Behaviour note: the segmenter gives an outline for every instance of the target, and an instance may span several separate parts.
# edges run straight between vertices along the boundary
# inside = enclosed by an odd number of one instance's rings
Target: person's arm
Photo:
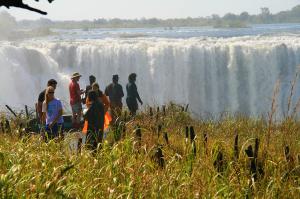
[[[106,95],[103,94],[101,97],[102,103],[103,101],[104,108],[104,112],[105,112],[109,109],[110,105],[110,103]]]
[[[37,111],[40,122],[42,123],[43,119],[42,121],[42,113],[43,115],[42,111],[44,98],[43,94],[45,94],[43,92],[39,94],[37,106]]]
[[[41,115],[40,119],[41,123],[41,124],[45,124],[46,120],[46,112],[42,112]]]
[[[134,88],[136,97],[142,106],[143,103],[139,95],[137,88],[137,87],[134,83]]]
[[[104,92],[106,96],[109,96],[109,86],[111,85],[107,86],[105,89],[105,92]]]
[[[120,85],[120,98],[124,97],[123,87]]]
[[[76,86],[76,92],[78,96],[79,94],[79,96],[84,93],[84,91],[80,89],[79,85]]]
[[[42,110],[41,119],[41,123],[44,124],[46,123],[46,115],[47,109],[46,102],[43,102],[42,105]]]
[[[43,114],[42,109],[43,103],[39,101],[38,100],[37,107],[38,116],[41,123],[43,121],[42,118]]]
[[[105,101],[106,105],[107,103],[108,109],[111,105],[110,101],[108,97],[104,95],[106,103]]]
[[[77,83],[73,83],[71,86],[71,90],[73,90],[73,93],[74,91],[76,95],[80,96],[85,93],[85,90],[81,89],[80,88],[79,84]]]

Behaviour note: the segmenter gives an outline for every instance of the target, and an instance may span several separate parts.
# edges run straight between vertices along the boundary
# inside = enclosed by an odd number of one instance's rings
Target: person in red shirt
[[[83,95],[84,91],[80,89],[80,87],[78,83],[81,76],[79,73],[74,73],[71,78],[71,81],[69,85],[70,99],[70,103],[72,111],[72,117],[73,127],[76,129],[80,128],[80,123],[82,114],[81,95],[82,93]]]

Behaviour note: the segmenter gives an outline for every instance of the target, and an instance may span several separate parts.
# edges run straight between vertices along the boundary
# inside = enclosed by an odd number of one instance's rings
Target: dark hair
[[[92,75],[90,75],[89,78],[90,84],[94,83],[96,81],[96,77]]]
[[[47,86],[56,85],[57,83],[58,82],[54,79],[50,79],[47,84]]]
[[[89,100],[93,102],[97,101],[98,96],[96,91],[91,90],[91,91],[88,92],[88,96]]]
[[[117,74],[115,76],[114,74],[112,80],[117,81],[118,81],[119,77]]]
[[[136,76],[136,73],[131,73],[128,78],[129,82],[133,82],[136,78],[137,74]]]
[[[92,75],[90,75],[89,78],[91,80],[96,80],[96,77]]]

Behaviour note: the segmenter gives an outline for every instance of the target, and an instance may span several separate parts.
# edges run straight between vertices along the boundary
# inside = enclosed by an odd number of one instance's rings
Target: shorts
[[[80,123],[81,119],[82,106],[80,102],[77,103],[73,105],[71,105],[73,116],[73,123]],[[76,116],[74,119],[75,114]]]

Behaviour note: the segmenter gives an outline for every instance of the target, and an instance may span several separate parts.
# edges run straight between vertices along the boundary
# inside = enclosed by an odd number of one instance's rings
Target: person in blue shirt
[[[60,100],[56,99],[54,95],[55,90],[53,87],[49,86],[46,90],[45,97],[42,108],[43,118],[44,123],[45,121],[46,126],[46,130],[48,139],[52,139],[59,136],[59,134],[62,130],[64,121],[62,116],[63,112],[62,104]]]
[[[129,82],[126,86],[127,95],[126,102],[132,116],[135,116],[138,109],[138,105],[137,100],[139,101],[142,106],[143,104],[143,103],[139,95],[136,84],[135,85],[137,75],[135,73],[131,73],[128,78]]]

